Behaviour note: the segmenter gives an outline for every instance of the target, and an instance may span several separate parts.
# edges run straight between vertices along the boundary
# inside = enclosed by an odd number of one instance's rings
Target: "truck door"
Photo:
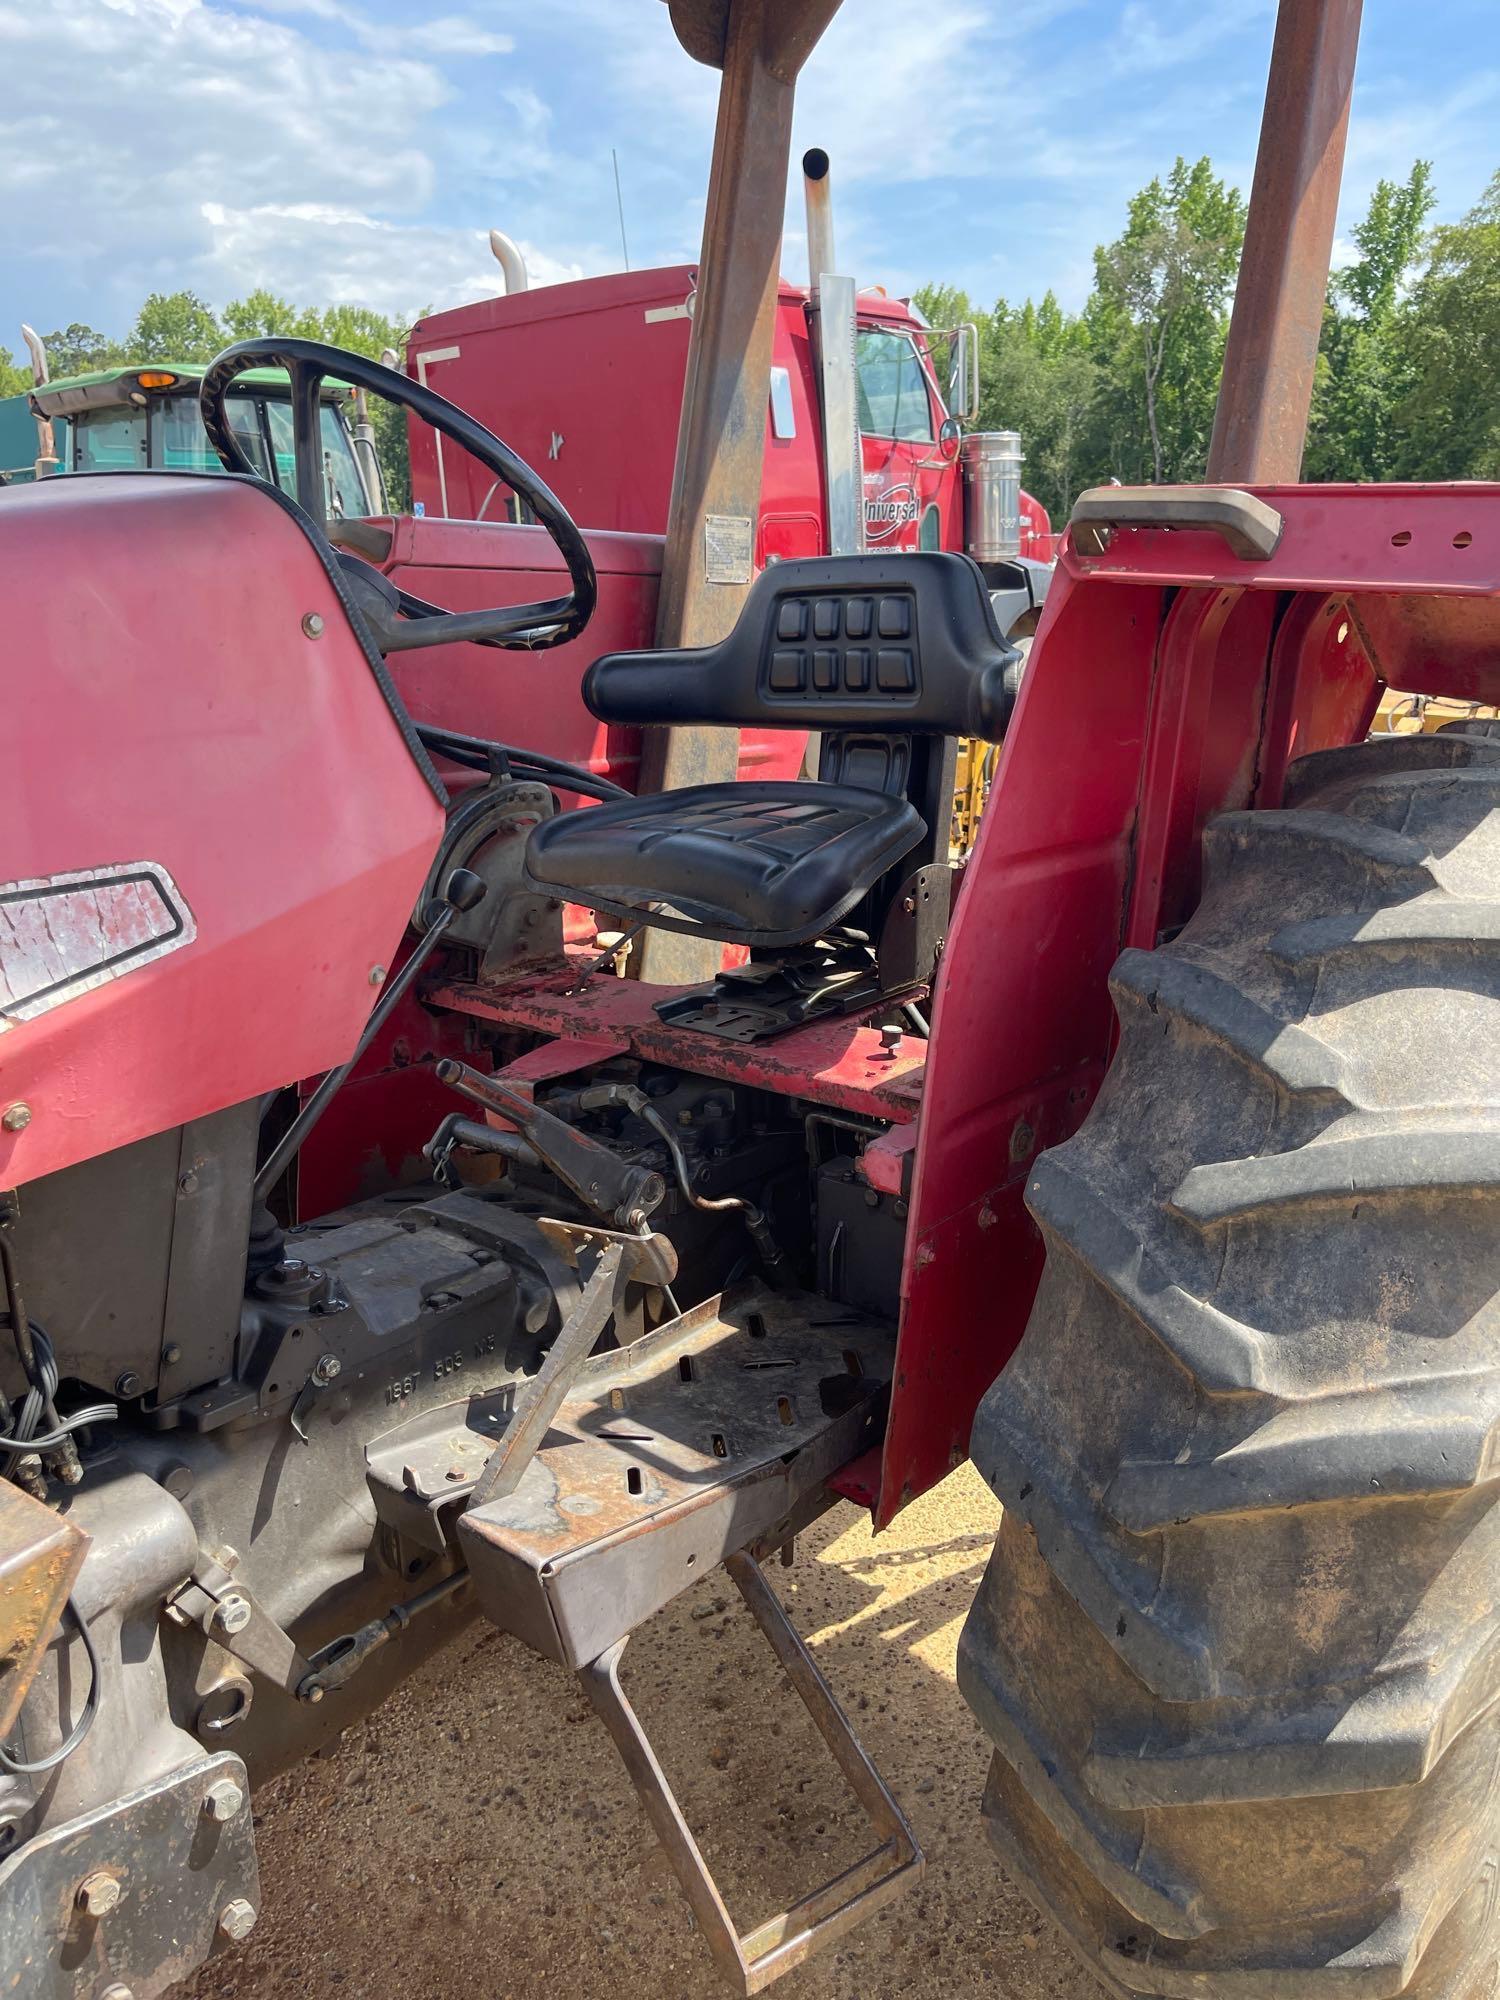
[[[937,433],[943,414],[931,380],[910,334],[887,325],[861,324],[856,335],[857,404],[863,451],[866,543],[871,550],[952,547],[945,515],[952,504],[953,466],[938,454]]]

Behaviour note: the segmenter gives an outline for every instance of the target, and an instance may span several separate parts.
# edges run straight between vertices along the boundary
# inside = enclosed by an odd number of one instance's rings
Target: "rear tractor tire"
[[[960,1683],[996,1746],[984,1810],[1006,1865],[1116,1993],[1225,2000],[1489,2000],[1500,1963],[1500,1632],[1495,1605],[1500,1543],[1500,730],[1462,726],[1316,754],[1292,767],[1285,810],[1223,815],[1206,830],[1203,902],[1183,932],[1162,950],[1125,952],[1111,978],[1122,1040],[1096,1107],[1076,1137],[1038,1161],[1028,1193],[1049,1254],[1026,1337],[979,1410],[972,1453],[1006,1509],[999,1540],[960,1644]]]

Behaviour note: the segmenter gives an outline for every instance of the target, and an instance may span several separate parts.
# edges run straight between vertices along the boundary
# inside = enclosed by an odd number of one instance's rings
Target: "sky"
[[[402,318],[500,290],[485,233],[494,224],[519,241],[536,284],[620,269],[624,263],[611,154],[617,152],[630,263],[636,268],[696,259],[717,77],[682,53],[656,0],[266,0],[0,0],[0,344],[19,352],[21,319],[45,330],[77,319],[121,335],[147,291],[189,287],[217,306],[262,284],[299,304],[361,303]],[[927,280],[959,283],[981,304],[1053,291],[1071,308],[1087,296],[1094,245],[1119,233],[1128,196],[1182,155],[1210,154],[1218,171],[1249,190],[1275,0],[846,0],[800,83],[793,160],[812,143],[830,152],[840,268],[900,294]],[[1433,160],[1441,219],[1462,214],[1500,164],[1500,0],[1367,0],[1336,256],[1380,176],[1402,177],[1417,156]],[[800,184],[788,202],[783,269],[804,276]]]

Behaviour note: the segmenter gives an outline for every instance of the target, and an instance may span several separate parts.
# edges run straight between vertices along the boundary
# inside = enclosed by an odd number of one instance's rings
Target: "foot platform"
[[[514,1491],[462,1513],[456,1532],[483,1614],[545,1656],[575,1670],[592,1662],[731,1554],[758,1543],[776,1547],[834,1502],[825,1481],[881,1435],[895,1342],[890,1326],[819,1297],[748,1282],[694,1308],[630,1345],[585,1360]],[[462,1472],[473,1460],[461,1436],[444,1439],[437,1457]],[[486,1458],[498,1432],[477,1404],[467,1419]]]

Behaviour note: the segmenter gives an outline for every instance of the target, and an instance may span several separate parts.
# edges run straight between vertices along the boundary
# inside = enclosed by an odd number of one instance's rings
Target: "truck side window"
[[[889,439],[932,441],[934,434],[927,380],[911,341],[902,334],[882,329],[860,328],[856,338],[859,425],[862,434]]]

